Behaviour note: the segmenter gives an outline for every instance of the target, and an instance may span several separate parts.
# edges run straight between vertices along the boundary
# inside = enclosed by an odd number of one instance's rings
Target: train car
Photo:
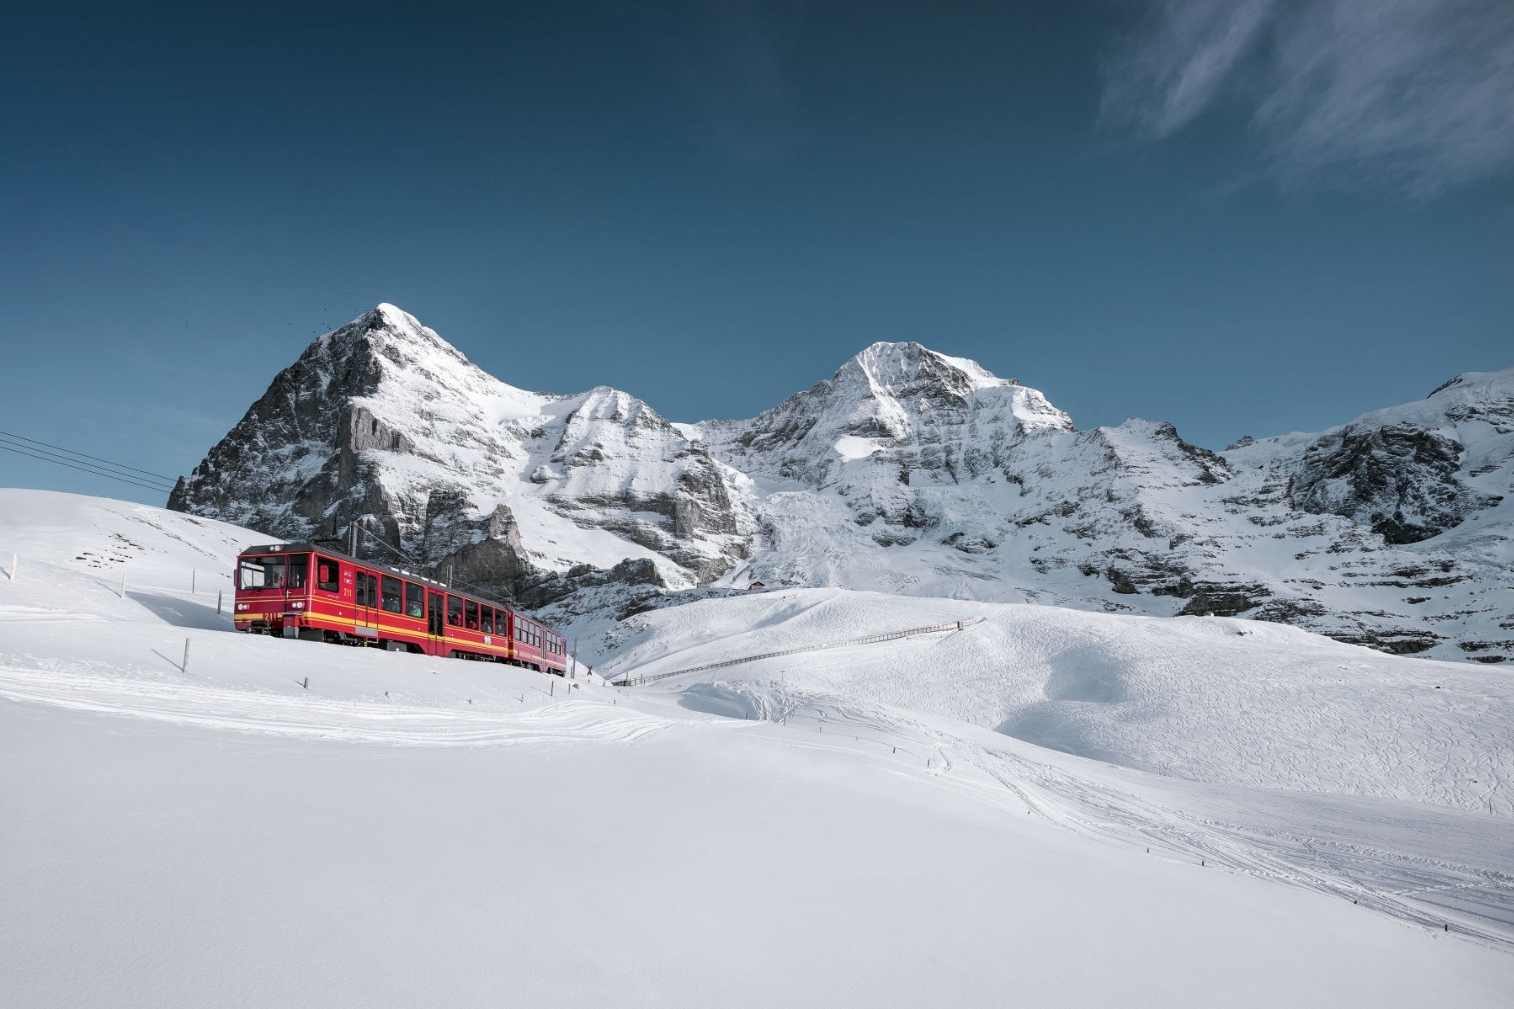
[[[305,542],[250,547],[238,557],[233,618],[237,631],[377,647],[442,656],[505,662],[563,676],[567,667],[566,640],[551,629],[482,596],[461,593],[437,581],[404,570],[357,559]]]

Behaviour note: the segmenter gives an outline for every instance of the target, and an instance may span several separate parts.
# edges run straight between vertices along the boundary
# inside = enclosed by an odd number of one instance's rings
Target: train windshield
[[[306,582],[309,554],[274,555],[243,558],[239,561],[237,587],[241,590],[303,588]]]

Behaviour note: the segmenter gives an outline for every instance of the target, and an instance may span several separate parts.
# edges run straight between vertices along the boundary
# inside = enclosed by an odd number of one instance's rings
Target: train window
[[[285,558],[281,556],[245,558],[239,562],[237,588],[244,590],[283,587],[285,572]]]
[[[338,592],[340,587],[340,569],[337,562],[324,558],[318,558],[317,565],[317,588],[326,592]]]
[[[411,617],[420,618],[424,616],[424,587],[413,583],[406,583],[405,587],[406,607],[406,614]]]
[[[467,629],[476,630],[479,628],[479,604],[472,600],[467,600],[465,604],[466,615],[465,618],[465,625]]]
[[[371,605],[369,600],[367,576],[364,572],[358,571],[355,577],[355,601],[357,606],[367,606]]]
[[[455,626],[462,626],[462,609],[463,601],[460,597],[448,594],[448,624]]]
[[[288,585],[292,588],[302,588],[306,586],[310,555],[306,554],[288,555]]]
[[[483,633],[492,635],[494,632],[494,611],[492,607],[484,606],[481,609],[480,620]]]
[[[381,583],[382,589],[382,608],[387,611],[397,613],[402,612],[402,580],[388,575],[382,577]]]

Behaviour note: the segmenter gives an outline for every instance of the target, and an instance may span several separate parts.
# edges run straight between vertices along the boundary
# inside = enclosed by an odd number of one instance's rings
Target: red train
[[[313,640],[374,646],[433,655],[499,661],[564,676],[567,666],[566,640],[545,626],[480,596],[460,594],[435,581],[391,567],[363,561],[303,542],[250,547],[239,556],[237,564],[234,619],[236,630]]]

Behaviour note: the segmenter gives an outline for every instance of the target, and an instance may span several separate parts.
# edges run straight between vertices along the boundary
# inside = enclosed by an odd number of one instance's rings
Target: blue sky
[[[568,393],[602,383],[629,390],[675,421],[751,415],[820,380],[873,340],[916,340],[1042,390],[1082,428],[1140,417],[1173,421],[1188,440],[1216,449],[1240,436],[1323,429],[1367,410],[1423,396],[1451,374],[1514,364],[1514,5],[1464,0],[1098,0],[1016,4],[647,2],[499,5],[487,12],[133,6],[14,16],[0,44],[0,338],[6,361],[0,428],[170,476],[187,472],[313,337],[386,300],[411,311],[493,375],[518,386]],[[65,489],[161,503],[162,496],[0,452],[0,485]]]

